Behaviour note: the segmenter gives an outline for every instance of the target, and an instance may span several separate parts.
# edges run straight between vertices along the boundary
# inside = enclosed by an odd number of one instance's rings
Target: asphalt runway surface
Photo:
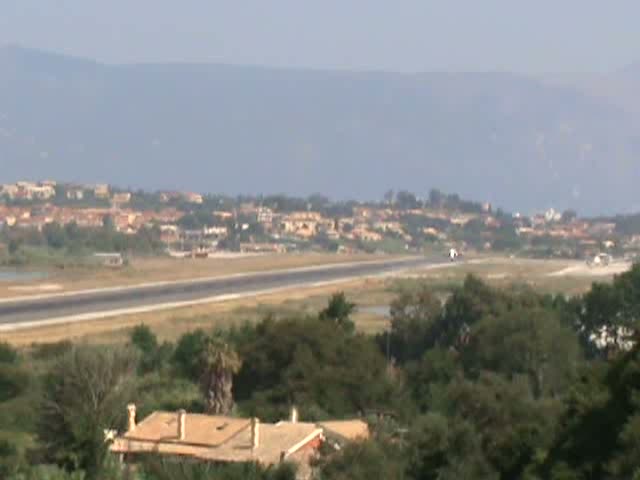
[[[45,324],[52,319],[60,319],[82,315],[105,313],[105,318],[109,312],[166,304],[177,304],[233,294],[238,295],[265,292],[291,287],[304,287],[316,284],[384,274],[446,262],[443,258],[415,257],[382,261],[331,265],[287,270],[251,273],[188,281],[162,282],[140,286],[109,288],[71,293],[44,295],[35,297],[0,301],[0,329],[24,326],[36,326],[40,322]]]

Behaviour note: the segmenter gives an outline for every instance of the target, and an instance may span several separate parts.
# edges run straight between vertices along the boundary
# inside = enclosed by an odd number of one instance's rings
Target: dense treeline
[[[0,415],[0,424],[23,430],[34,441],[15,445],[12,436],[0,437],[0,475],[9,478],[89,478],[118,479],[120,474],[103,440],[104,428],[123,428],[126,402],[135,400],[143,417],[155,409],[200,411],[218,414],[256,415],[269,422],[284,418],[292,404],[298,407],[303,420],[362,417],[370,423],[373,435],[369,441],[354,443],[339,451],[324,451],[315,462],[315,475],[319,480],[350,479],[558,479],[640,479],[640,348],[636,344],[640,296],[640,265],[609,284],[595,284],[587,294],[572,299],[538,294],[523,287],[498,291],[472,276],[450,292],[434,291],[421,281],[401,288],[391,306],[390,330],[374,337],[358,333],[351,318],[355,308],[342,293],[334,295],[325,309],[313,316],[274,318],[225,330],[198,330],[185,334],[176,342],[159,342],[151,328],[141,325],[132,330],[128,346],[112,348],[67,343],[36,347],[29,353],[17,352],[7,345],[0,347],[0,409],[27,408],[31,418],[18,426]],[[266,470],[256,465],[214,466],[155,461],[139,466],[139,479],[187,478],[192,479],[287,479],[295,475],[289,466]]]
[[[74,222],[63,226],[56,223],[51,223],[44,226],[41,231],[36,229],[5,228],[0,230],[0,242],[7,245],[5,262],[17,265],[25,263],[35,263],[39,260],[61,261],[66,257],[78,259],[96,252],[108,252],[146,254],[162,253],[164,246],[160,239],[160,230],[156,227],[142,228],[134,234],[128,234],[116,231],[110,217],[106,217],[102,228],[80,228]]]

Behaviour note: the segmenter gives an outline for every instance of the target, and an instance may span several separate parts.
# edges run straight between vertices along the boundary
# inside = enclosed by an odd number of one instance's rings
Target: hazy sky
[[[0,0],[0,44],[12,43],[94,58],[108,62],[170,61],[206,61],[244,64],[408,71],[448,70],[508,70],[521,72],[604,71],[619,68],[640,58],[640,2],[635,0],[402,0],[74,0]]]

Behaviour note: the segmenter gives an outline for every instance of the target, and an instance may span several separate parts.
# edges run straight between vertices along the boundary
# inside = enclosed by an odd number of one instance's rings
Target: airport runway
[[[245,296],[294,287],[303,287],[389,273],[424,266],[446,262],[443,258],[412,257],[408,258],[370,262],[343,264],[254,273],[172,282],[161,282],[139,286],[110,288],[39,296],[28,298],[0,300],[0,332],[49,324],[102,318],[128,312],[132,313],[170,308]]]

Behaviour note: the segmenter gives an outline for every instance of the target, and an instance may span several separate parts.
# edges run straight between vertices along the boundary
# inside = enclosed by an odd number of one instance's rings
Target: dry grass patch
[[[497,287],[507,287],[513,285],[527,285],[542,293],[563,293],[567,295],[574,295],[587,291],[595,280],[600,281],[610,281],[614,274],[595,277],[590,277],[583,275],[551,275],[557,272],[582,263],[577,261],[567,260],[543,260],[512,258],[504,258],[487,258],[467,263],[453,264],[450,268],[444,267],[439,268],[419,269],[410,272],[410,276],[422,278],[436,285],[447,285],[460,284],[468,274],[474,274],[488,283]]]

